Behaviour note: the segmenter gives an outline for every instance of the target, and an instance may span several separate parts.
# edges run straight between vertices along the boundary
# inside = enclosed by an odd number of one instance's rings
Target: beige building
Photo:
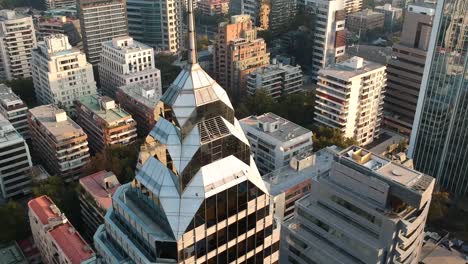
[[[369,9],[366,9],[359,12],[353,13],[348,15],[346,19],[346,29],[359,34],[366,34],[370,30],[383,29],[385,24],[385,16],[383,13],[375,12]]]
[[[344,6],[346,13],[346,14],[350,14],[361,11],[362,9],[363,0],[344,0]]]

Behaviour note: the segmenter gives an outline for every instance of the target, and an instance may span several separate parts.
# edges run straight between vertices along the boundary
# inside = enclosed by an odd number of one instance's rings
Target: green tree
[[[9,242],[15,240],[20,240],[26,238],[30,232],[29,225],[27,221],[27,217],[25,209],[19,204],[15,202],[12,201],[0,206],[0,244]]]
[[[161,78],[162,86],[164,90],[173,82],[181,70],[178,66],[172,65],[173,62],[178,58],[174,57],[176,56],[160,53],[155,56],[155,67],[159,69],[161,72]]]
[[[306,127],[310,127],[314,122],[315,98],[315,94],[312,92],[301,92],[285,96],[279,99],[278,104],[275,110],[276,114],[302,126]]]
[[[20,97],[30,108],[34,107],[38,105],[36,99],[35,91],[33,82],[31,78],[26,78],[28,79],[18,79],[6,82],[4,83],[8,86],[11,87],[12,91]]]
[[[272,112],[276,109],[277,103],[273,99],[266,91],[262,90],[258,90],[253,96],[249,96],[243,97],[239,105],[236,109],[236,116],[239,118],[243,118],[252,115],[260,115],[267,112]]]
[[[316,128],[313,135],[313,146],[315,150],[319,150],[328,146],[336,145],[341,148],[345,148],[354,145],[358,145],[357,141],[351,138],[345,138],[339,129],[331,128],[323,126],[319,126],[317,130]]]

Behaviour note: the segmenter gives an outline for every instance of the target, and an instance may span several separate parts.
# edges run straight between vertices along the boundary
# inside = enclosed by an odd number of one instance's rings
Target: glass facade
[[[467,66],[468,30],[468,0],[439,0],[437,5],[429,51],[414,123],[412,134],[409,154],[414,160],[416,169],[437,178],[439,185],[443,188],[459,195],[466,195],[468,188],[468,138],[467,134],[468,128],[468,70]]]

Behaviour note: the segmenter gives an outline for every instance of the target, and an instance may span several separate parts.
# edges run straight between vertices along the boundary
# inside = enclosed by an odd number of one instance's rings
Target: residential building
[[[82,47],[82,40],[81,36],[80,23],[79,19],[65,16],[61,16],[49,17],[43,16],[45,17],[41,17],[37,23],[37,41],[43,41],[46,36],[59,34],[63,34],[67,36],[70,44],[74,47],[81,49]]]
[[[183,45],[182,26],[181,18],[182,10],[182,6],[181,1],[167,0],[127,0],[128,26],[129,35],[134,38],[134,39],[151,47],[158,52],[163,51],[173,53],[178,53]]]
[[[401,8],[395,7],[390,4],[386,4],[382,6],[375,6],[374,11],[381,13],[385,15],[384,24],[385,29],[390,30],[388,31],[392,32],[395,25],[400,18],[402,18],[403,13],[403,9]]]
[[[246,93],[246,82],[247,76],[258,68],[269,64],[269,54],[267,50],[265,41],[261,38],[257,38],[257,30],[254,26],[250,16],[246,15],[237,15],[231,17],[231,21],[220,23],[218,29],[218,36],[216,40],[214,52],[214,75],[221,86],[225,88],[230,95],[235,98],[239,98]]]
[[[85,241],[68,220],[67,218],[54,203],[49,197],[44,195],[33,199],[28,202],[29,214],[29,220],[32,233],[35,242],[41,254],[44,263],[60,263],[81,264],[93,258],[94,254],[92,248]]]
[[[354,139],[361,145],[365,145],[370,143],[379,135],[381,122],[383,111],[383,102],[386,84],[386,67],[380,64],[365,60],[359,57],[352,57],[352,58],[321,70],[320,69],[318,85],[316,89],[316,109],[314,118],[319,124],[338,129],[342,132],[344,137]]]
[[[161,99],[167,106],[167,112],[159,120],[145,141],[155,143],[155,155],[148,158],[133,181],[118,188],[113,197],[112,204],[105,217],[105,224],[100,226],[94,237],[95,245],[103,263],[122,263],[126,262],[143,263],[194,263],[198,262],[215,263],[241,262],[274,263],[278,262],[279,234],[275,226],[270,203],[270,197],[250,155],[249,144],[234,114],[234,110],[226,93],[197,63],[192,0],[188,0],[189,55],[188,63]]]
[[[423,75],[431,31],[435,10],[435,5],[425,3],[421,4],[410,4],[406,13],[399,43],[395,43],[392,48],[392,54],[391,59],[387,65],[387,84],[384,108],[384,125],[391,129],[407,135],[411,133]]]
[[[346,12],[346,14],[350,14],[361,11],[362,9],[363,1],[361,0],[344,0],[344,8]]]
[[[257,166],[262,175],[279,169],[289,164],[292,158],[297,155],[305,152],[312,151],[312,133],[311,131],[292,122],[276,115],[272,113],[266,113],[259,116],[250,116],[240,120],[240,124],[246,135],[250,143],[252,152]]]
[[[31,191],[31,169],[32,163],[28,146],[23,138],[15,129],[7,119],[0,113],[0,198],[7,200],[22,195],[29,194]]]
[[[25,139],[29,139],[29,132],[27,120],[27,114],[28,108],[26,104],[22,101],[20,97],[15,94],[12,89],[4,84],[0,84],[0,115],[3,115],[11,124],[20,135]]]
[[[41,104],[54,104],[61,105],[70,113],[74,113],[73,104],[74,100],[82,96],[97,93],[92,67],[86,60],[85,54],[78,50],[72,47],[68,41],[68,37],[62,34],[57,34],[45,37],[44,42],[39,43],[38,48],[33,51],[32,68],[32,74],[37,101]]]
[[[104,151],[107,147],[119,145],[126,145],[134,143],[137,136],[136,123],[130,114],[116,104],[114,100],[106,96],[91,95],[82,97],[75,101],[77,122],[83,129],[88,136],[89,147],[92,153],[96,154]]]
[[[100,171],[85,177],[84,177],[79,180],[79,195],[81,214],[84,224],[84,231],[83,235],[86,240],[92,242],[94,234],[100,225],[104,223],[104,217],[107,211],[112,206],[112,196],[120,185],[118,180],[114,173],[110,171]]]
[[[76,18],[78,17],[78,13],[76,4],[72,6],[68,6],[61,8],[56,8],[43,11],[45,16],[65,16],[69,17]]]
[[[17,245],[16,241],[10,243],[1,245],[0,248],[0,252],[3,252],[0,256],[0,263],[11,264],[29,264],[29,263],[26,257],[21,250],[21,249],[18,244]]]
[[[197,4],[197,10],[203,15],[213,16],[214,15],[224,15],[229,13],[229,3],[231,2],[224,0],[200,0]]]
[[[231,0],[229,3],[229,13],[231,16],[234,15],[238,15],[242,14],[242,4],[243,0]]]
[[[102,43],[119,37],[128,36],[126,6],[126,1],[122,0],[77,0],[78,13],[80,20],[83,43],[84,50],[86,54],[88,62],[95,66],[97,66],[100,61],[102,50]]]
[[[51,9],[64,8],[72,6],[76,6],[77,2],[77,0],[43,0],[44,2],[44,4],[47,10]]]
[[[36,39],[34,26],[31,16],[25,16],[10,10],[0,10],[0,80],[11,80],[19,78],[27,78],[31,77],[31,56],[32,51],[36,46]]]
[[[250,15],[256,25],[260,27],[263,30],[270,30],[275,32],[279,31],[292,20],[296,12],[296,1],[278,0],[242,0],[243,4],[243,14]]]
[[[31,138],[33,148],[37,153],[41,153],[40,158],[48,171],[53,175],[61,176],[65,181],[69,181],[77,179],[81,177],[90,158],[87,137],[84,131],[71,119],[67,117],[65,111],[53,105],[42,105],[29,110],[28,119]]]
[[[263,90],[273,98],[278,99],[283,96],[300,92],[303,86],[303,78],[302,71],[300,66],[283,65],[281,64],[273,64],[259,68],[247,77],[247,93],[250,95],[254,95],[258,90]]]
[[[133,40],[133,38],[127,36],[113,39],[102,43],[101,61],[99,64],[99,72],[101,89],[104,94],[115,98],[115,94],[118,88],[125,85],[134,84],[148,84],[155,87],[156,89],[161,90],[161,77],[159,69],[155,68],[154,56],[154,52],[152,48],[148,46]]]
[[[323,68],[333,64],[342,56],[345,54],[346,40],[345,21],[346,17],[346,13],[344,4],[344,0],[306,0],[304,9],[310,12],[321,15],[314,16],[315,21],[313,22],[315,26],[311,33],[315,36],[312,54],[311,77],[314,82],[317,82],[318,71]]]
[[[385,15],[382,13],[376,12],[369,9],[366,9],[359,12],[353,13],[348,15],[346,19],[346,29],[355,33],[360,34],[365,34],[371,30],[384,29],[385,21]]]
[[[435,177],[442,189],[447,190],[455,194],[462,196],[468,193],[468,144],[465,140],[464,133],[468,128],[465,122],[467,115],[465,108],[468,104],[468,96],[466,92],[468,68],[466,53],[468,49],[468,37],[466,33],[468,29],[468,7],[467,2],[462,0],[450,1],[440,0],[437,4],[427,56],[412,131],[409,152],[409,157],[414,159],[414,165],[416,169]]]
[[[146,137],[153,128],[157,121],[164,111],[164,104],[160,101],[161,95],[161,90],[145,84],[140,85],[136,84],[130,84],[119,88],[116,97],[121,107],[130,113],[135,120],[137,129],[138,135]]]
[[[335,156],[331,165],[331,169],[312,182],[312,192],[296,202],[294,216],[283,221],[282,232],[281,259],[285,263],[344,263],[348,264],[361,263],[400,263],[417,264],[421,257],[421,250],[425,234],[424,230],[435,182],[433,178],[422,173],[392,162],[381,156],[376,155],[359,147],[353,146],[344,150]]]
[[[235,15],[239,15],[241,14],[245,15],[249,15],[253,22],[253,25],[258,27],[263,30],[268,30],[270,25],[271,2],[267,0],[241,0],[241,13]]]

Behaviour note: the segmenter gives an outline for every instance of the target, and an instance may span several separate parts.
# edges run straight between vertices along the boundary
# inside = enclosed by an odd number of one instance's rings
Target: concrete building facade
[[[361,11],[362,9],[363,1],[361,0],[344,0],[344,2],[346,14],[350,14]]]
[[[366,34],[369,30],[384,29],[385,23],[385,14],[378,12],[373,11],[369,9],[366,9],[359,12],[353,13],[348,15],[346,19],[346,29],[359,34]]]
[[[386,4],[382,6],[375,6],[374,11],[381,13],[385,15],[384,26],[386,30],[392,31],[394,27],[397,22],[403,15],[403,9],[401,8],[395,7],[390,4]]]
[[[29,139],[29,132],[27,118],[28,107],[21,99],[21,98],[14,93],[11,88],[4,84],[0,84],[0,114],[4,116],[13,126],[18,133],[25,139]]]
[[[230,2],[225,0],[200,0],[197,4],[197,9],[200,14],[205,15],[211,16],[216,15],[224,15],[229,13],[229,6]]]
[[[75,47],[82,50],[83,46],[81,34],[80,23],[79,19],[65,16],[46,17],[41,17],[37,23],[37,41],[44,41],[44,38],[49,35],[62,34],[66,35],[70,44]]]

